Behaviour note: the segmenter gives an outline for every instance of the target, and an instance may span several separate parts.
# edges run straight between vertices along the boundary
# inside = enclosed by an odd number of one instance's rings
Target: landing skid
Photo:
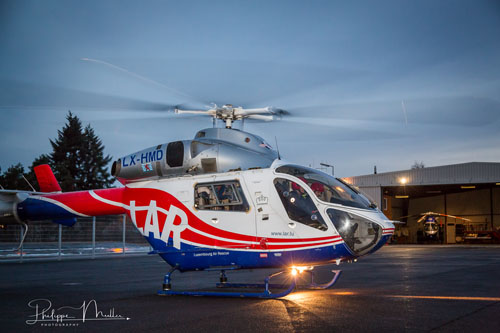
[[[315,283],[314,278],[314,273],[311,269],[303,272],[310,274],[311,278],[310,283],[306,285],[295,285],[296,289],[318,290],[323,289],[327,289],[333,286],[337,281],[341,274],[342,270],[331,270],[334,274],[333,278],[328,282],[323,284],[319,284]],[[266,287],[266,284],[242,284],[222,282],[215,285],[219,288],[259,288]],[[287,287],[287,285],[281,284],[268,284],[267,288],[273,288],[282,289]],[[281,273],[285,271],[279,272]]]
[[[283,297],[291,293],[297,286],[297,276],[292,276],[290,284],[270,284],[271,279],[284,273],[291,272],[288,270],[283,270],[269,275],[265,279],[263,284],[235,283],[227,283],[227,278],[224,271],[221,271],[220,281],[222,282],[215,285],[219,288],[231,288],[235,289],[240,288],[250,288],[255,289],[260,288],[264,288],[264,291],[260,292],[245,292],[241,291],[233,292],[199,291],[177,291],[171,290],[171,275],[178,267],[174,267],[165,277],[163,286],[163,290],[158,290],[158,295],[173,295],[196,296],[228,297],[247,298],[262,298],[271,299]],[[324,284],[316,284],[314,281],[314,273],[311,271],[304,271],[311,275],[311,279],[309,284],[299,287],[302,289],[326,289],[334,285],[342,272],[339,270],[331,270],[334,274],[333,278],[328,282]],[[275,293],[271,292],[271,289],[286,289],[283,291]]]

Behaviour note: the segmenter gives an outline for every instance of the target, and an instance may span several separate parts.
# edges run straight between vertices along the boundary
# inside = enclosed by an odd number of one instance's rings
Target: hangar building
[[[500,242],[500,163],[476,162],[467,163],[443,166],[422,168],[344,178],[348,182],[358,187],[375,201],[388,218],[407,222],[407,224],[397,224],[393,240],[399,243],[446,243],[444,244],[483,242]],[[449,217],[438,217],[439,233],[434,239],[428,239],[423,231],[423,222],[417,223],[421,213],[432,212],[467,218],[471,221],[462,220]]]

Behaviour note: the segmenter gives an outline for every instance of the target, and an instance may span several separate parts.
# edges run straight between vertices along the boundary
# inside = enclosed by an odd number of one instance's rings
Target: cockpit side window
[[[306,225],[323,231],[328,229],[328,228],[312,199],[302,186],[290,180],[282,178],[275,178],[274,183],[275,187],[287,213],[289,218],[292,220]]]
[[[195,186],[194,194],[195,208],[202,210],[212,210],[235,211],[248,211],[249,207],[240,184],[239,181],[231,181],[207,183],[200,183]]]
[[[315,194],[319,200],[326,202],[339,204],[352,207],[368,209],[372,209],[376,208],[376,205],[358,191],[352,188],[343,182],[326,174],[325,174],[314,169],[291,165],[284,165],[277,168],[276,172],[290,175],[298,178],[308,185]]]

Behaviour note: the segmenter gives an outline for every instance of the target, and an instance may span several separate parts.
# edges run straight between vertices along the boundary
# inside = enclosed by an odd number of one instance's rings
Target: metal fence
[[[8,225],[0,230],[0,261],[21,261],[29,259],[55,258],[59,259],[76,256],[93,258],[105,255],[139,254],[148,252],[152,249],[125,214],[116,216],[111,216],[87,218],[78,218],[76,224],[71,227],[63,226],[50,221],[30,222],[27,234],[21,248],[19,246],[24,230],[20,225]]]

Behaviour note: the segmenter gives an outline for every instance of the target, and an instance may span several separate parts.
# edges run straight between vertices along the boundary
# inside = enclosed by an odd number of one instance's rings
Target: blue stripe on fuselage
[[[265,250],[257,252],[244,250],[215,249],[195,246],[182,243],[180,250],[173,247],[173,243],[170,237],[167,245],[161,240],[154,238],[151,233],[146,239],[157,253],[171,266],[178,266],[180,271],[201,270],[213,267],[235,266],[243,269],[260,268],[289,267],[293,265],[306,266],[322,265],[334,262],[337,259],[347,260],[356,258],[347,247],[344,243],[322,247],[318,247],[310,249],[277,252],[265,251]],[[390,235],[382,236],[377,244],[369,253],[373,253],[384,245],[390,237]],[[260,256],[266,253],[267,257]]]
[[[172,266],[178,265],[180,271],[201,270],[216,266],[236,266],[243,269],[258,268],[288,267],[294,265],[318,265],[333,262],[337,259],[348,259],[354,258],[343,243],[310,249],[277,252],[273,252],[264,250],[258,252],[241,250],[215,249],[195,246],[182,243],[180,251],[172,246],[172,240],[169,238],[169,245],[158,239],[151,237],[145,237],[154,249],[166,262]]]
[[[17,205],[17,212],[20,219],[24,221],[31,220],[54,220],[54,222],[66,225],[71,226],[77,221],[74,218],[78,216],[57,205],[43,200],[32,198],[28,198]]]

